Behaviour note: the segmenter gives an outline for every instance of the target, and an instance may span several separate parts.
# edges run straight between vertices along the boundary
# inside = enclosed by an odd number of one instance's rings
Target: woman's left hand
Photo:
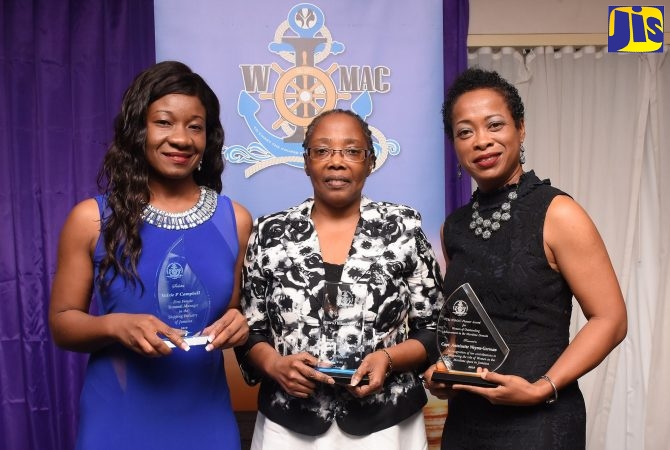
[[[204,329],[202,334],[209,337],[209,344],[207,344],[206,349],[208,351],[219,348],[229,348],[244,344],[247,340],[249,333],[249,328],[245,317],[237,308],[230,308],[225,312],[223,316],[208,327]]]
[[[382,390],[386,378],[389,361],[385,353],[381,351],[376,351],[367,355],[363,360],[352,377],[351,385],[345,386],[350,393],[359,398],[374,394]],[[368,384],[359,385],[360,381],[366,374],[369,379]]]
[[[548,384],[541,379],[535,383],[530,383],[522,377],[511,375],[504,375],[492,372],[485,369],[481,371],[483,379],[498,384],[497,387],[490,388],[456,384],[453,385],[453,389],[457,391],[467,391],[481,396],[485,398],[491,403],[497,405],[503,405],[526,406],[538,404],[542,402],[549,397],[546,390]]]

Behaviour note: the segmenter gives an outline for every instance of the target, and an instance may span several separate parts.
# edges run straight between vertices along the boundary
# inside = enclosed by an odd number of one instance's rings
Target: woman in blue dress
[[[115,122],[115,135],[98,178],[104,194],[78,203],[69,214],[61,234],[56,275],[53,283],[49,320],[55,343],[68,350],[91,353],[80,401],[80,420],[77,449],[172,449],[195,448],[240,449],[240,441],[225,375],[222,349],[245,343],[248,335],[247,322],[238,309],[242,259],[251,228],[251,216],[245,208],[221,194],[223,129],[219,117],[219,101],[207,83],[182,62],[166,61],[155,65],[138,75],[124,95],[121,111]]]

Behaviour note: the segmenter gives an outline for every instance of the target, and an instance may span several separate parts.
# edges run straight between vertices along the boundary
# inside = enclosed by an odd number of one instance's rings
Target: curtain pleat
[[[498,71],[517,86],[526,106],[526,169],[535,169],[540,178],[551,178],[552,184],[571,194],[589,213],[604,239],[625,296],[629,317],[628,338],[602,363],[579,381],[587,404],[587,436],[589,449],[665,449],[670,438],[665,411],[670,389],[664,380],[670,368],[670,297],[670,234],[670,183],[667,176],[670,170],[670,133],[667,126],[669,117],[670,66],[664,54],[618,54],[588,46],[581,49],[542,47],[527,50],[482,48],[469,53],[468,64]],[[586,321],[575,302],[571,331],[573,337]]]
[[[444,85],[445,93],[457,75],[467,68],[467,41],[469,17],[469,0],[443,0],[443,43]],[[457,167],[458,163],[452,143],[445,137],[445,211],[446,215],[469,201],[472,192],[470,175],[463,172],[460,178],[457,174]]]
[[[5,0],[0,7],[0,147],[3,163],[0,167],[0,324],[0,449],[70,449],[74,447],[79,396],[86,356],[58,350],[51,341],[47,318],[50,286],[55,269],[58,234],[67,214],[74,204],[97,193],[96,175],[112,133],[112,124],[124,90],[137,72],[154,62],[153,0],[55,1],[41,0]]]
[[[653,449],[667,448],[670,437],[670,428],[667,421],[668,399],[670,399],[670,385],[667,381],[667,376],[670,371],[670,232],[670,171],[670,93],[670,61],[667,44],[663,54],[654,54],[648,59],[652,91],[659,94],[652,97],[650,103],[650,121],[648,129],[649,152],[650,156],[647,170],[642,178],[654,188],[644,192],[643,199],[646,206],[642,214],[650,214],[655,219],[649,231],[650,235],[659,238],[651,241],[645,250],[647,254],[657,255],[656,259],[648,260],[646,266],[650,272],[659,274],[642,285],[644,296],[650,296],[658,292],[655,305],[651,305],[650,338],[649,372],[645,410],[645,440],[646,448]]]

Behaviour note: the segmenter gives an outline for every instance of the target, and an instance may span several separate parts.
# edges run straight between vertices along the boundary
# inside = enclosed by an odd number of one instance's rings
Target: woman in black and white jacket
[[[371,134],[366,122],[350,111],[333,110],[316,117],[307,130],[305,140],[305,169],[314,187],[314,197],[295,207],[256,220],[246,255],[242,305],[251,329],[247,345],[236,349],[245,379],[251,384],[261,382],[258,415],[252,449],[285,449],[368,448],[379,443],[386,450],[427,448],[422,409],[428,398],[417,374],[439,356],[434,330],[442,301],[440,269],[422,229],[420,215],[409,207],[383,202],[374,202],[361,195],[363,186],[375,163]],[[318,370],[324,319],[321,297],[327,281],[345,283],[354,294],[350,303],[338,304],[340,318],[356,316],[357,311],[363,311],[363,319],[343,327],[333,337],[338,349],[360,354],[350,384],[336,383],[333,377]]]

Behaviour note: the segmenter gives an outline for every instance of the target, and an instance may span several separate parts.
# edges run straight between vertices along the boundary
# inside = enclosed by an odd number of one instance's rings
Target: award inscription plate
[[[334,378],[337,382],[349,384],[352,376],[364,356],[364,320],[362,300],[357,298],[352,284],[326,282],[319,295],[322,313],[320,327],[319,352],[319,361],[316,369]]]
[[[509,348],[491,320],[469,283],[465,283],[456,289],[445,302],[439,316],[437,327],[438,347],[442,353],[437,365],[438,369],[432,374],[432,381],[436,381],[451,384],[462,384],[491,387],[497,384],[482,379],[477,372],[478,368],[496,371],[503,363],[509,353]]]
[[[168,251],[157,272],[156,293],[159,309],[159,318],[171,327],[183,331],[185,341],[189,346],[207,344],[207,337],[200,334],[205,327],[209,316],[211,302],[207,291],[189,263],[182,237],[176,241]],[[169,340],[164,339],[168,346],[175,347]]]

